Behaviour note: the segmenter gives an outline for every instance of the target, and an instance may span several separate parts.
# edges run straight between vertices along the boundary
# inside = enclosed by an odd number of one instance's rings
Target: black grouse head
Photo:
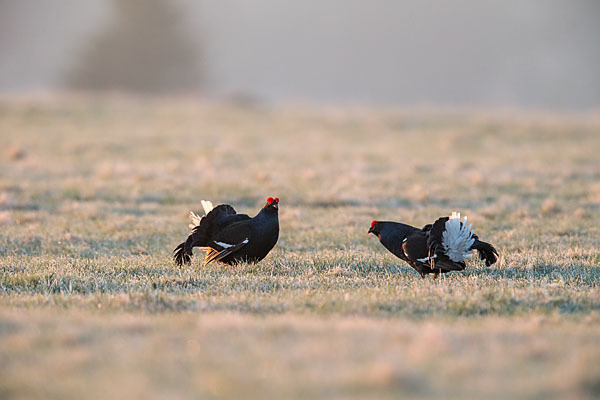
[[[279,200],[277,197],[273,198],[274,197],[269,197],[266,202],[266,203],[263,208],[265,211],[277,214],[278,212],[278,206]]]
[[[372,233],[377,236],[379,236],[380,232],[380,230],[379,221],[375,220],[371,222],[371,225],[369,230],[368,233]]]

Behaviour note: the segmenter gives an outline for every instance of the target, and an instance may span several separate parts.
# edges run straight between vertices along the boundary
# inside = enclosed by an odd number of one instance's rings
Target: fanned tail
[[[190,229],[194,229],[197,226],[199,226],[201,221],[203,217],[200,216],[192,211],[190,211],[190,215],[191,223],[188,225]]]
[[[204,216],[200,216],[192,211],[190,211],[190,215],[191,223],[189,224],[189,228],[192,229],[200,225],[202,218],[203,218],[210,213],[213,209],[213,207],[212,202],[204,200],[201,200],[201,204],[203,208],[204,212]]]
[[[185,242],[180,243],[174,250],[174,260],[176,264],[180,266],[191,262],[192,251],[193,247],[200,247],[207,246],[207,242],[216,225],[218,226],[224,216],[236,214],[235,210],[229,205],[223,204],[213,208],[212,203],[204,200],[201,203],[206,215],[202,217],[192,212],[190,214],[192,221],[190,225],[192,231]]]
[[[461,222],[460,213],[453,212],[451,217],[445,222],[445,230],[442,234],[442,244],[446,254],[452,261],[460,262],[469,257],[473,253],[471,247],[475,241],[472,230],[471,231],[472,225],[467,225],[467,217],[464,218],[464,222]]]
[[[213,206],[212,202],[204,200],[201,200],[201,204],[204,210],[205,215],[208,215],[209,212],[213,210]]]
[[[441,267],[442,270],[452,270],[452,263],[456,264],[457,269],[463,270],[465,266],[464,259],[469,257],[476,249],[481,260],[485,260],[486,266],[490,266],[496,262],[498,257],[498,251],[490,244],[482,241],[471,231],[471,225],[467,225],[467,217],[461,222],[459,213],[453,212],[452,217],[442,217],[436,220],[429,232],[428,244],[429,250],[429,256],[437,255],[432,264],[432,270]]]

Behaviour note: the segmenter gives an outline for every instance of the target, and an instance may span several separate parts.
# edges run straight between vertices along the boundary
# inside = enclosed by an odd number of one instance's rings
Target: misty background
[[[0,94],[5,96],[44,92],[83,91],[112,91],[156,95],[188,95],[213,98],[240,98],[266,102],[302,102],[356,104],[511,107],[577,110],[593,109],[600,106],[600,0],[520,0],[384,1],[336,0],[314,1],[270,0],[241,1],[145,0],[0,0]]]

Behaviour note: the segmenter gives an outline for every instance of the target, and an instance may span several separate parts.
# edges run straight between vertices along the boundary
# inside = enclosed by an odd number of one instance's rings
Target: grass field
[[[561,116],[507,112],[275,107],[197,102],[183,99],[155,101],[113,97],[99,99],[63,98],[0,100],[0,398],[342,398],[485,398],[580,399],[600,397],[600,116],[594,114]],[[262,263],[204,267],[196,256],[191,266],[178,268],[171,262],[171,251],[188,233],[188,212],[200,209],[200,199],[231,203],[239,212],[255,214],[268,196],[279,196],[281,233],[277,247]],[[481,238],[496,245],[502,256],[492,268],[472,260],[467,271],[422,280],[413,270],[387,252],[367,230],[372,219],[401,221],[420,226],[457,209],[468,216]]]

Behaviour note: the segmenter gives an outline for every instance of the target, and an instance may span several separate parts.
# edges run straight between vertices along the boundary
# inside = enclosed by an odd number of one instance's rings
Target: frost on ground
[[[0,397],[15,398],[166,398],[285,398],[430,398],[594,398],[600,396],[600,251],[597,246],[600,235],[600,119],[593,115],[566,116],[473,112],[241,107],[226,104],[122,99],[123,98],[0,101]],[[232,204],[239,212],[253,213],[269,194],[279,196],[281,232],[277,247],[260,265],[202,266],[197,256],[190,267],[175,268],[170,251],[187,235],[190,209],[202,216],[201,199]],[[421,226],[455,210],[467,216],[475,231],[498,248],[501,258],[490,269],[472,257],[465,272],[449,274],[437,280],[419,278],[412,269],[388,253],[367,232],[371,219],[394,220]]]

